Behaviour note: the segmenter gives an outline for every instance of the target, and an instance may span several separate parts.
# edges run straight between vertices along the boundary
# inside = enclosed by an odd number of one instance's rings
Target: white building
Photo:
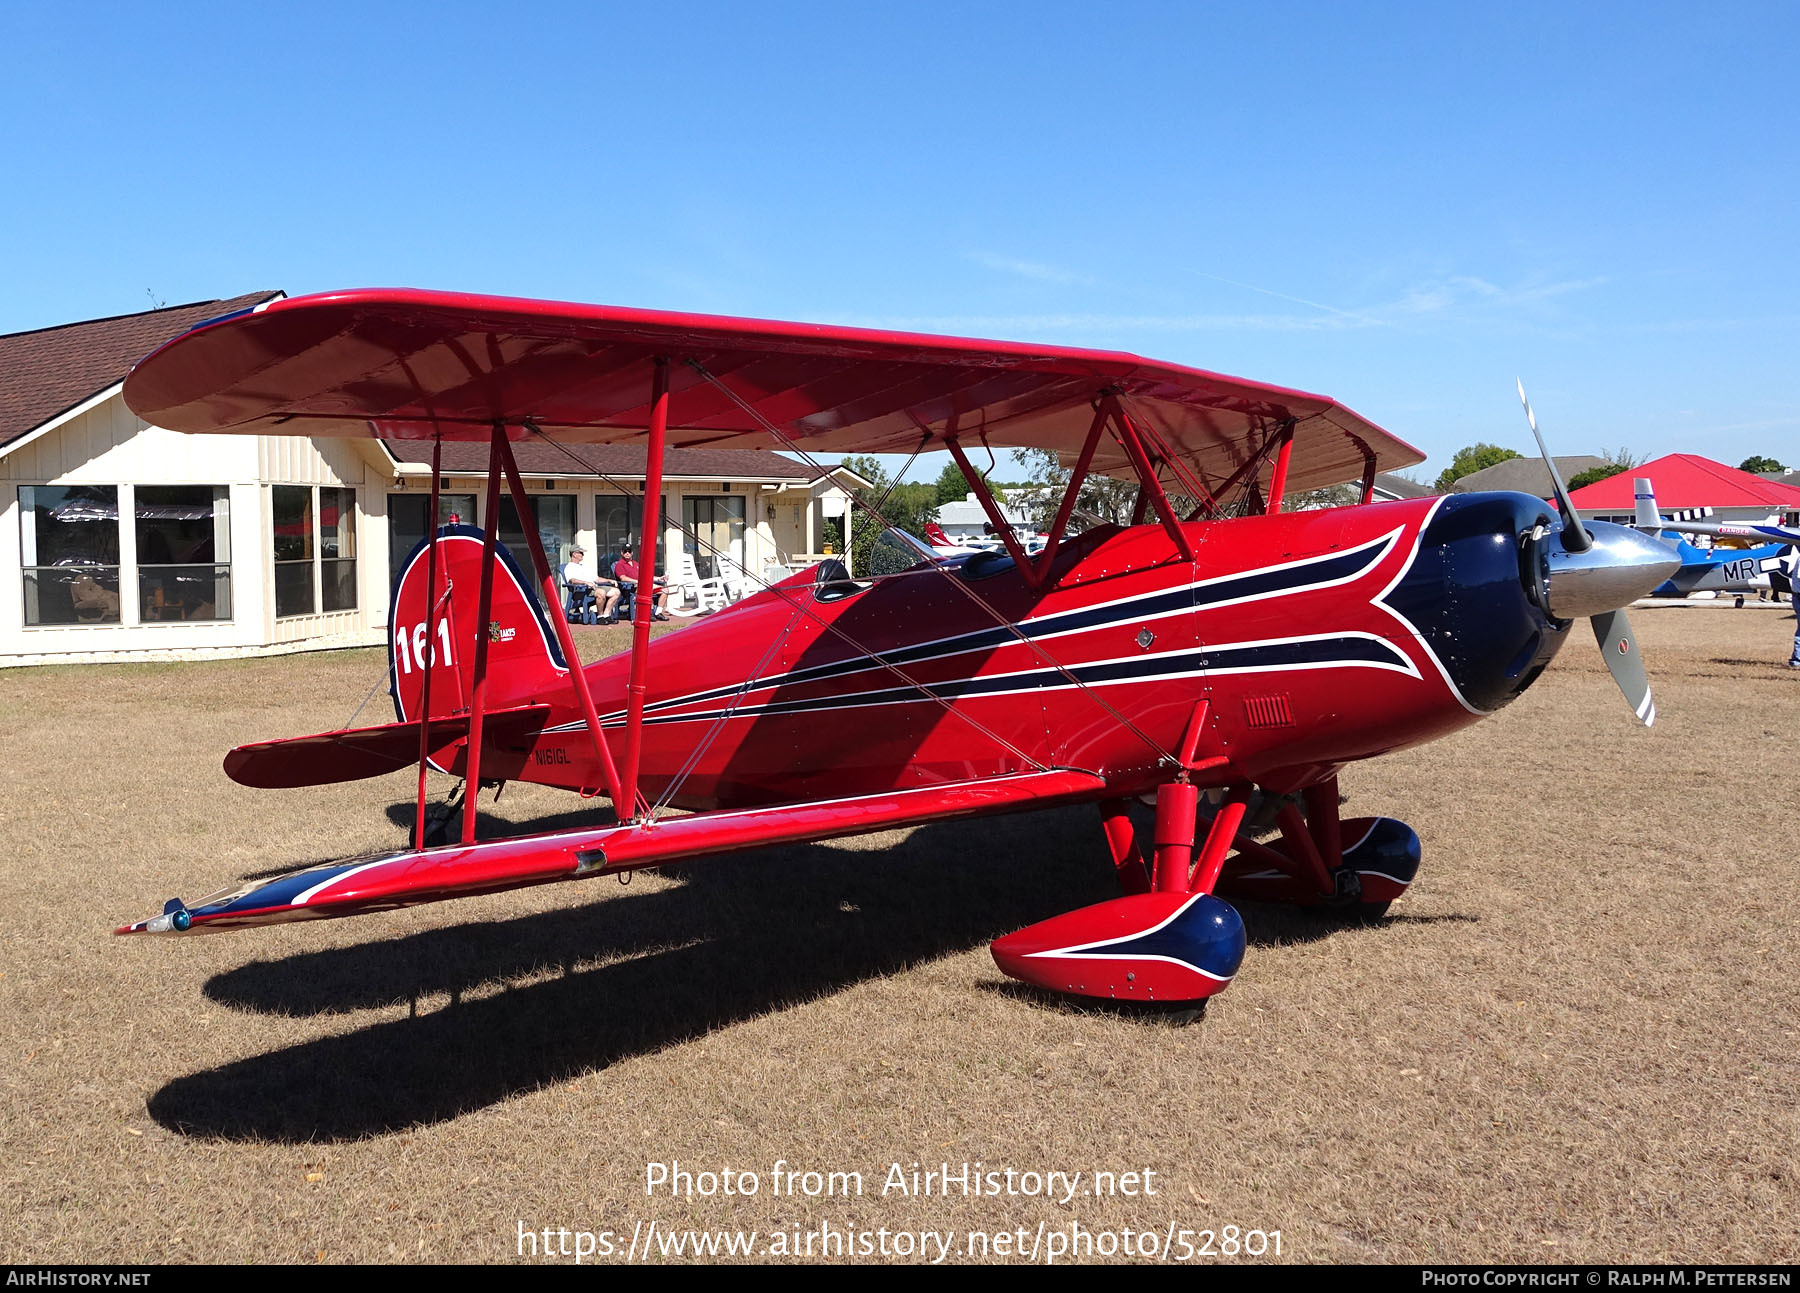
[[[384,641],[393,572],[424,534],[430,487],[430,446],[416,442],[174,433],[139,420],[122,402],[122,381],[137,358],[198,323],[281,295],[265,292],[0,337],[0,664],[242,654]],[[835,470],[824,475],[780,454],[751,450],[669,450],[665,465],[663,550],[688,550],[705,578],[722,553],[756,576],[771,564],[802,565],[818,560],[848,502]],[[642,448],[524,444],[515,453],[549,557],[560,566],[567,548],[580,543],[592,565],[638,534],[645,464]],[[441,516],[483,525],[486,446],[458,442],[444,446]],[[511,500],[502,493],[501,537],[528,560]]]
[[[940,505],[936,514],[937,521],[947,537],[954,542],[983,538],[989,524],[987,514],[974,493],[970,492],[961,500]],[[1019,533],[1028,533],[1031,529],[1028,517],[1023,509],[1003,503],[999,509],[1010,525]]]

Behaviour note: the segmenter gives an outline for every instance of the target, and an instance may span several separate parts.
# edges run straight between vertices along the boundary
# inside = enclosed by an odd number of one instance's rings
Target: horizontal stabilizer
[[[419,764],[420,732],[417,722],[405,722],[256,743],[235,748],[226,755],[223,769],[236,783],[257,788],[281,789],[337,783],[382,775]],[[551,710],[548,705],[531,705],[487,713],[484,720],[484,750],[492,744],[505,745],[536,734],[544,728]],[[434,752],[466,736],[469,724],[468,713],[437,718],[430,723],[430,747]]]
[[[174,903],[157,916],[117,929],[117,933],[184,933],[348,915],[654,866],[687,858],[732,852],[766,845],[835,838],[897,827],[1095,799],[1106,793],[1105,781],[1090,772],[1053,769],[821,801],[678,816],[651,823],[632,823],[396,853],[374,858],[324,864],[214,895],[189,907]]]

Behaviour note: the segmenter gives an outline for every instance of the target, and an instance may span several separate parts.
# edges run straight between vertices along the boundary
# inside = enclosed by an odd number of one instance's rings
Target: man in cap
[[[585,549],[579,546],[570,548],[570,559],[563,568],[563,579],[569,591],[571,619],[585,618],[588,623],[612,624],[617,622],[615,611],[620,595],[620,587],[611,580],[588,573],[583,564]]]

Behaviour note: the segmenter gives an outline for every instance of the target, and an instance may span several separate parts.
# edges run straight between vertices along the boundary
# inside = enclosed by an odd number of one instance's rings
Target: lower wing
[[[190,908],[173,899],[160,915],[119,928],[116,933],[178,933],[348,915],[654,866],[700,855],[725,853],[774,844],[826,839],[942,820],[1043,807],[1097,798],[1106,790],[1104,781],[1089,771],[1048,770],[845,798],[752,809],[703,813],[646,824],[627,824],[399,853],[316,866],[212,896]]]

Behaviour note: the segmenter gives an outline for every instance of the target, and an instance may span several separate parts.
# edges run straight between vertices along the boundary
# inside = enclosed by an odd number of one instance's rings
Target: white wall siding
[[[390,477],[379,448],[364,442],[247,435],[186,435],[149,425],[131,413],[117,393],[0,456],[0,639],[0,657],[29,659],[147,652],[252,650],[326,637],[335,641],[378,634],[387,620],[385,492]],[[110,485],[118,488],[121,624],[114,625],[24,626],[20,485]],[[211,485],[229,488],[233,619],[228,621],[139,623],[134,494],[140,485]],[[348,487],[355,490],[358,603],[356,610],[275,619],[272,582],[271,483]]]
[[[227,484],[257,480],[256,437],[225,435],[186,435],[148,425],[131,412],[117,395],[0,458],[0,479],[21,483],[106,484],[133,482],[164,484]]]
[[[311,439],[289,436],[257,436],[255,476],[264,482],[337,486],[357,486],[364,483],[368,463],[355,443],[347,439]]]
[[[388,494],[398,489],[395,466],[374,440],[242,435],[183,435],[148,425],[131,413],[116,390],[0,457],[0,664],[58,658],[259,651],[383,639],[389,614]],[[121,623],[25,627],[21,555],[20,485],[106,485],[118,488]],[[223,485],[230,493],[232,621],[139,623],[134,506],[136,488],[150,485]],[[276,617],[273,582],[273,488],[278,485],[353,489],[356,500],[357,606],[351,610]],[[828,485],[740,480],[673,480],[666,483],[662,547],[666,554],[683,550],[685,499],[736,496],[745,505],[744,564],[754,578],[771,562],[790,561],[821,540],[820,512],[842,509],[843,496]],[[573,496],[577,539],[596,559],[596,496],[619,492],[607,482],[557,480],[554,491],[528,480],[527,492]],[[484,496],[485,479],[458,476],[453,491]],[[429,481],[408,477],[403,493],[427,493]],[[315,564],[315,606],[320,591]]]

